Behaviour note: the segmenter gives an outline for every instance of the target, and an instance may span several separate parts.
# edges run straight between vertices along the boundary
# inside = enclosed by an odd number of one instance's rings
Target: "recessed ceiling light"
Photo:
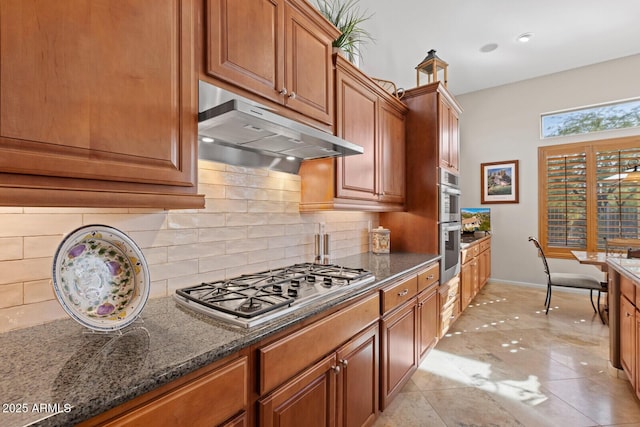
[[[214,139],[209,137],[204,137],[203,136],[202,141],[208,143],[214,142]]]
[[[524,43],[528,42],[533,37],[533,33],[523,33],[517,37],[517,41]]]
[[[496,50],[498,48],[498,44],[494,43],[490,43],[485,45],[480,48],[480,51],[486,53]]]
[[[293,156],[286,156],[286,160],[291,161],[295,160],[295,157]]]

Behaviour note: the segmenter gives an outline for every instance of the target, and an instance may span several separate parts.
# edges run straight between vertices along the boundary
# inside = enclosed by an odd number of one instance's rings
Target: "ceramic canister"
[[[372,253],[390,253],[390,230],[380,226],[377,228],[372,230]]]

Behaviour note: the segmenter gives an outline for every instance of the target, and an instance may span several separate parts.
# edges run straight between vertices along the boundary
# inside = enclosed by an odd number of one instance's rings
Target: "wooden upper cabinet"
[[[97,206],[202,207],[205,199],[196,195],[197,169],[197,145],[196,137],[197,89],[193,48],[194,26],[194,8],[191,0],[161,0],[150,2],[144,0],[55,2],[32,0],[1,0],[0,5],[0,159],[0,204],[32,206]]]
[[[439,119],[439,137],[440,159],[440,166],[456,173],[459,172],[459,113],[452,105],[451,101],[447,100],[448,92],[442,92],[440,96],[438,109]]]
[[[340,33],[309,4],[300,0],[207,0],[207,58],[206,73],[214,77],[284,106],[324,124],[332,125],[333,121],[333,101],[332,42]]]
[[[336,193],[337,197],[368,200],[377,200],[378,185],[376,165],[379,159],[379,150],[377,145],[376,124],[378,100],[377,95],[350,75],[337,72],[336,97],[338,106],[336,123],[338,136],[363,147],[365,152],[360,155],[355,155],[337,158],[337,178]]]
[[[386,202],[404,203],[405,197],[405,117],[403,113],[388,102],[380,102],[379,111],[380,124],[379,129],[380,151],[380,200]]]
[[[363,210],[386,212],[403,210],[405,198],[405,116],[408,108],[341,56],[335,55],[336,109],[336,135],[364,148],[364,154],[341,157],[334,159],[322,159],[303,162],[300,170],[302,190],[300,210],[306,211],[336,209]]]

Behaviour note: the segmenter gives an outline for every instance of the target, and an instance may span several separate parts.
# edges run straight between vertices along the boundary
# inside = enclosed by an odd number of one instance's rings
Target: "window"
[[[543,114],[541,116],[541,139],[562,136],[588,133],[606,130],[619,129],[640,126],[640,99],[633,99],[609,103]]]
[[[547,255],[553,257],[570,258],[570,250],[604,250],[605,238],[640,238],[640,180],[634,172],[640,172],[640,136],[604,141],[539,147],[539,239]]]

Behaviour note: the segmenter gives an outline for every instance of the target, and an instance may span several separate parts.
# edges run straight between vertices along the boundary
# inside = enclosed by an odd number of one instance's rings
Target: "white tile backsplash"
[[[300,176],[277,172],[230,166],[208,161],[199,161],[199,193],[205,195],[206,207],[199,210],[176,210],[105,208],[38,208],[0,207],[0,332],[43,323],[68,316],[57,301],[51,283],[51,271],[54,252],[64,235],[83,225],[103,223],[125,231],[142,249],[151,272],[150,298],[172,295],[176,289],[206,281],[212,281],[300,262],[312,261],[314,256],[313,235],[318,232],[318,222],[325,222],[327,232],[332,233],[332,258],[362,253],[368,250],[367,226],[369,221],[377,226],[379,214],[359,212],[333,212],[299,213]]]

